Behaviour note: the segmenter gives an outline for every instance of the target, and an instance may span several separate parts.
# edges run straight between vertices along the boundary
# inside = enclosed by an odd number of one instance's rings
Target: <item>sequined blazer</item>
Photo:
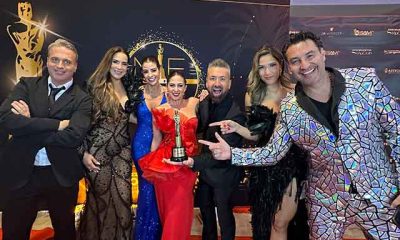
[[[327,68],[333,75],[333,85],[331,115],[334,126],[328,122],[302,90],[301,84],[297,84],[295,92],[290,94],[282,101],[280,114],[273,136],[265,147],[248,149],[232,148],[232,163],[238,165],[273,165],[284,156],[292,144],[297,144],[310,152],[309,173],[306,190],[308,197],[311,201],[318,201],[330,207],[337,202],[340,196],[343,202],[350,197],[349,189],[351,184],[355,187],[360,196],[378,207],[386,205],[394,198],[398,191],[398,183],[400,143],[400,106],[379,79],[372,68],[353,68],[337,70]],[[384,140],[391,148],[390,153],[393,160],[386,155]]]

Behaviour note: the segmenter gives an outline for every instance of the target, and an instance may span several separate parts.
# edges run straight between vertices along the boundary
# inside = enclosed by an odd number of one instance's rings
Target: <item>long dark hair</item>
[[[129,60],[129,55],[121,46],[116,46],[109,49],[105,54],[94,72],[91,76],[88,81],[88,89],[89,93],[93,99],[93,115],[92,121],[96,121],[104,113],[109,119],[116,120],[120,117],[119,113],[120,109],[119,105],[120,105],[117,95],[115,93],[110,73],[110,69],[112,64],[112,59],[115,54],[120,52],[125,54]]]

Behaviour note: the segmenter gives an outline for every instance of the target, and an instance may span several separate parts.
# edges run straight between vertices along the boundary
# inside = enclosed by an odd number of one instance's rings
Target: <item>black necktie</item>
[[[49,83],[50,93],[48,97],[49,103],[49,108],[50,108],[54,105],[55,101],[55,96],[61,91],[65,89],[65,86],[59,87],[61,88],[56,88],[54,87],[50,84]]]

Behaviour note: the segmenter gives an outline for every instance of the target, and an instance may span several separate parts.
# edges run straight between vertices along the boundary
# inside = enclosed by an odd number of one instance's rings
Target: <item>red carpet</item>
[[[48,227],[41,230],[32,230],[30,240],[52,240],[53,238],[53,233],[54,235],[53,229]],[[234,213],[242,213],[246,214],[250,212],[248,207],[235,207],[234,209]],[[236,237],[235,240],[252,240],[252,238],[250,237]],[[365,240],[365,238],[345,238],[342,240]],[[201,240],[201,236],[200,236],[195,235],[191,237],[191,240]],[[0,240],[2,240],[2,232],[0,227]],[[81,211],[81,208],[78,208],[77,211]],[[355,234],[351,235],[354,237],[360,235],[353,235]],[[198,232],[199,231],[195,232],[198,233]]]
[[[44,228],[46,229],[38,230],[33,230],[31,233],[31,235],[30,240],[52,240],[53,232],[54,231],[50,228]],[[249,237],[236,237],[235,240],[250,240],[253,238]],[[201,236],[193,236],[192,235],[191,240],[201,240]],[[342,239],[345,240],[366,240],[364,239]],[[2,239],[2,232],[0,228],[0,240]]]

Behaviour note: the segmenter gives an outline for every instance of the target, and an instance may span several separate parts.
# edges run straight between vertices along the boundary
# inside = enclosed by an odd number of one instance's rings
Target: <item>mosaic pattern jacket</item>
[[[284,156],[292,144],[297,144],[310,152],[311,156],[309,164],[310,168],[306,190],[309,200],[322,202],[326,206],[337,208],[337,202],[349,200],[349,194],[350,185],[354,186],[360,196],[380,208],[383,204],[387,205],[398,193],[398,174],[400,170],[399,156],[400,152],[400,107],[388,90],[379,79],[372,68],[353,68],[337,70],[327,68],[334,76],[333,83],[331,115],[335,126],[331,126],[307,96],[303,92],[301,84],[297,84],[295,93],[289,95],[281,102],[281,110],[273,136],[265,147],[248,149],[232,148],[232,163],[238,165],[273,165]],[[385,150],[385,141],[390,147],[390,158]]]

